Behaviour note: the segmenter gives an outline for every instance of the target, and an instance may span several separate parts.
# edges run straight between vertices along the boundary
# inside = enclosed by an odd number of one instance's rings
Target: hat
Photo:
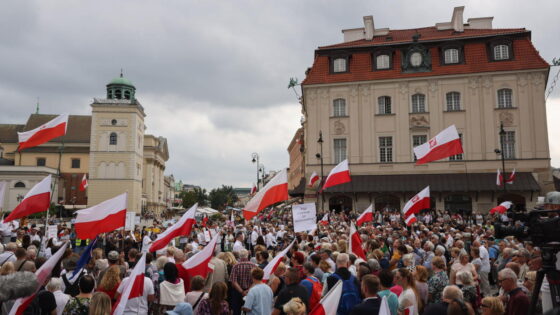
[[[109,261],[117,261],[119,258],[119,254],[118,252],[113,250],[108,253],[107,257]]]
[[[77,264],[79,257],[72,255],[63,261],[64,270],[65,269],[68,271],[74,270],[77,266]]]
[[[192,315],[193,313],[192,306],[188,303],[181,302],[183,303],[178,303],[172,311],[167,311],[166,314],[175,315]]]

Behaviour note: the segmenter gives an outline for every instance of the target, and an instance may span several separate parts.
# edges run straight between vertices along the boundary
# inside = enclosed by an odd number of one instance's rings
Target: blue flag
[[[74,283],[77,279],[81,273],[83,269],[89,262],[92,256],[92,252],[96,243],[97,239],[96,237],[87,247],[81,256],[77,263],[77,265],[73,272],[68,279],[69,283]]]

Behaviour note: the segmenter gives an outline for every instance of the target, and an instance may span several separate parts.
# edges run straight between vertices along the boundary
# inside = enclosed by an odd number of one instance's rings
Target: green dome
[[[131,81],[121,76],[116,78],[115,78],[108,83],[107,85],[124,85],[129,86],[134,88],[134,86]]]

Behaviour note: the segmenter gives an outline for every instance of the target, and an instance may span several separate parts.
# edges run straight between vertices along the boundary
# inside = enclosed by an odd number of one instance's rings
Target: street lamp
[[[259,157],[258,153],[252,153],[252,163],[256,163],[257,169],[257,182],[256,184],[258,189],[259,183],[259,174],[260,170]]]
[[[323,160],[323,144],[322,131],[320,131],[319,134],[319,138],[317,141],[320,147],[320,153],[316,153],[316,158],[320,159],[321,177],[321,179],[319,183],[319,189],[321,196],[321,213],[325,212],[324,211],[324,200],[322,191],[321,186],[322,188],[323,175],[324,177],[323,168],[324,165]]]
[[[501,155],[502,167],[502,182],[504,194],[507,191],[505,179],[508,177],[506,177],[505,162],[505,152],[504,148],[505,144],[504,142],[506,133],[503,126],[503,122],[500,122],[500,128],[499,132],[501,149],[495,149],[494,152]]]

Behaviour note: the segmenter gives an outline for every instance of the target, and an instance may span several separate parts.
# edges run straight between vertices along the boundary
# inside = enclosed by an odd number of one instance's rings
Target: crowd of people
[[[467,217],[454,213],[432,211],[419,214],[417,223],[412,227],[406,227],[397,212],[376,212],[372,221],[357,227],[367,259],[359,258],[349,250],[349,223],[357,218],[355,213],[330,213],[328,224],[308,233],[293,233],[290,211],[269,210],[261,213],[249,223],[238,216],[236,222],[229,222],[230,215],[196,224],[190,235],[177,238],[166,247],[156,252],[149,252],[149,247],[155,239],[166,228],[157,223],[131,231],[120,230],[98,236],[88,264],[73,283],[69,278],[76,268],[81,254],[92,241],[77,239],[70,223],[58,225],[58,236],[47,240],[36,226],[18,226],[17,221],[0,226],[3,237],[0,256],[0,275],[5,276],[20,272],[35,272],[66,241],[71,245],[53,271],[49,280],[36,295],[24,314],[109,314],[121,294],[130,273],[143,254],[146,261],[144,287],[140,296],[128,300],[124,314],[269,315],[305,315],[319,305],[322,298],[341,280],[343,288],[337,311],[338,315],[378,314],[384,297],[392,315],[409,314],[497,315],[502,314],[527,314],[538,270],[542,263],[540,248],[509,236],[498,240],[493,228],[494,220],[507,221],[504,217],[476,213]],[[183,263],[207,245],[218,232],[220,237],[209,265],[211,271],[207,277],[191,276],[184,270]],[[266,280],[264,271],[269,262],[295,239],[295,243]],[[1,301],[2,314],[9,314],[15,300]]]

